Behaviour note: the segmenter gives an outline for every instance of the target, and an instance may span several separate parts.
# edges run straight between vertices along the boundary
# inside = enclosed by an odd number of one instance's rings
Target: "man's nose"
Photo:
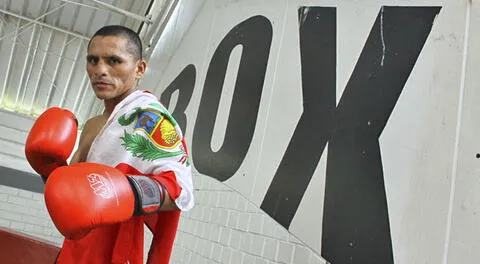
[[[95,69],[94,74],[97,76],[107,76],[108,74],[108,65],[101,60],[95,65]]]

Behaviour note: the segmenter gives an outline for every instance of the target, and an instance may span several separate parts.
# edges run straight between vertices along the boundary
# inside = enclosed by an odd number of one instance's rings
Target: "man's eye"
[[[98,62],[98,58],[94,57],[87,57],[87,62],[93,64],[97,64]]]
[[[121,62],[121,60],[117,58],[113,57],[109,59],[110,63],[115,64],[117,64]]]

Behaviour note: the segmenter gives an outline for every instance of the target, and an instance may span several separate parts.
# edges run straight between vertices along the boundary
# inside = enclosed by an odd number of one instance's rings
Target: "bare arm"
[[[179,209],[175,203],[170,197],[167,190],[165,190],[165,199],[160,209],[160,210],[165,211],[179,210]]]
[[[70,160],[70,165],[81,162],[81,157],[82,155],[80,149],[77,149],[73,155],[71,161]],[[81,137],[80,140],[81,141],[82,141]],[[83,130],[82,133],[83,135]]]

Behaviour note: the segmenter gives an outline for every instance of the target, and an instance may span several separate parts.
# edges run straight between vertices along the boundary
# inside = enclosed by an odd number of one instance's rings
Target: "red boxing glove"
[[[28,135],[25,146],[25,154],[28,161],[33,169],[42,176],[45,181],[52,171],[60,166],[67,165],[66,161],[72,152],[76,142],[78,127],[78,123],[73,113],[67,110],[56,107],[53,107],[48,109],[38,117]]]
[[[128,220],[134,215],[154,213],[160,209],[164,199],[164,188],[160,183],[146,176],[126,176],[120,170],[104,165],[93,163],[78,163],[73,165],[61,167],[53,171],[46,183],[44,195],[46,206],[53,222],[59,231],[68,239],[79,239],[85,236],[92,229],[100,226],[122,222]]]

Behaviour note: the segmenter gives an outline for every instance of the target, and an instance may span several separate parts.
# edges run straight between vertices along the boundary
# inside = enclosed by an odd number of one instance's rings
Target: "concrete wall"
[[[49,241],[57,245],[61,245],[62,241],[62,237],[56,229],[51,221],[45,206],[42,194],[2,185],[0,185],[0,226],[7,228]]]
[[[28,132],[33,124],[33,118],[28,117],[21,114],[0,110],[0,166],[6,167],[28,172],[34,172],[29,165],[25,158],[24,147],[25,142]]]
[[[183,214],[179,231],[176,240],[172,263],[240,263],[249,264],[288,263],[325,264],[324,260],[311,249],[288,232],[285,228],[278,224],[267,215],[237,192],[213,179],[200,174],[195,174],[195,182],[197,203],[195,209],[188,213]]]
[[[479,67],[478,40],[479,5],[474,1],[461,0],[383,1],[249,1],[212,1],[182,1],[176,19],[157,46],[150,61],[151,69],[142,86],[155,91],[181,121],[190,144],[195,168],[200,172],[198,191],[217,197],[218,190],[203,185],[204,177],[216,179],[248,201],[253,208],[259,208],[258,217],[272,218],[276,230],[288,230],[287,237],[295,236],[299,246],[311,249],[311,254],[323,257],[333,263],[476,263],[480,256],[475,252],[478,200],[475,194],[479,164],[476,120],[479,78],[475,73]],[[178,243],[184,252],[223,263],[217,255],[225,245],[201,231],[186,235],[184,230],[196,230],[191,225],[209,228],[213,223],[200,193],[201,214],[195,210],[187,216]],[[295,261],[285,248],[278,249],[276,258],[269,258],[267,251],[247,252],[245,247],[239,254],[254,255],[259,262],[308,263],[305,259]],[[265,246],[265,240],[279,237],[247,230],[246,234],[252,235],[250,243]],[[239,210],[241,226],[252,220],[254,211]],[[215,216],[238,210],[228,202],[233,209],[215,209]],[[216,248],[202,255],[198,240],[205,249]],[[207,206],[216,207],[215,198]],[[242,263],[238,256],[233,263]]]
[[[480,5],[474,0],[364,0],[360,1],[280,0],[183,0],[154,50],[142,88],[151,90],[167,104],[185,130],[196,173],[194,179],[198,206],[183,216],[171,263],[326,263],[325,259],[333,263],[478,263],[479,201],[477,176],[480,169],[477,115],[480,99],[478,70],[480,66],[480,30]],[[11,181],[0,189],[0,224],[59,243],[59,237],[48,220],[38,187],[27,188]],[[3,166],[29,171],[21,154],[28,121],[20,132],[5,125],[16,120],[2,115],[0,130]],[[29,193],[21,189],[37,190]]]

